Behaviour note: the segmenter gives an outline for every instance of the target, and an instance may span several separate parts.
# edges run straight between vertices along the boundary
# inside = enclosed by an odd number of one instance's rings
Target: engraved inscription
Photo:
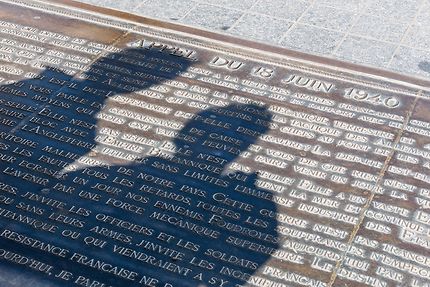
[[[429,286],[430,230],[429,148],[430,122],[426,98],[414,96],[420,92],[388,80],[377,84],[367,76],[350,76],[308,63],[297,64],[292,60],[249,52],[203,38],[194,38],[186,33],[176,34],[157,27],[127,23],[33,1],[10,0],[1,2],[0,48],[0,269],[19,275],[19,285],[48,282],[54,286],[84,286],[88,287],[145,286],[159,287],[206,286],[232,287],[247,286]],[[30,16],[24,21],[15,12],[21,9]],[[52,24],[48,26],[37,21],[42,17]]]

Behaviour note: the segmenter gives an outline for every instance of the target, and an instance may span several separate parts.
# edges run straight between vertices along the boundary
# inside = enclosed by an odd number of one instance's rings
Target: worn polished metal
[[[245,286],[275,287],[298,286],[430,286],[430,85],[427,81],[251,42],[69,1],[0,0],[0,286],[84,286],[88,287],[139,286],[165,287],[200,286],[234,287]]]

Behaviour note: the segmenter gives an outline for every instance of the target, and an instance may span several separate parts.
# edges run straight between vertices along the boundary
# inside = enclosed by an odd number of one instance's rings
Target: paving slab
[[[410,71],[408,72],[416,74],[426,78],[430,77],[430,71],[428,63],[429,63],[430,52],[425,50],[412,49],[408,47],[400,46],[394,54],[389,66],[392,69],[401,72]]]
[[[252,39],[259,41],[263,41],[275,45],[279,45],[287,32],[292,26],[292,22],[285,20],[259,14],[246,13],[231,27],[227,30],[229,34],[236,35],[240,34],[243,38]]]
[[[289,48],[314,54],[324,55],[333,53],[338,45],[341,43],[345,35],[344,33],[336,31],[324,29],[319,27],[311,26],[303,24],[295,24],[287,33],[281,42],[281,45]]]
[[[192,26],[209,28],[213,30],[227,30],[238,20],[239,20],[243,13],[240,11],[230,9],[226,7],[211,6],[206,4],[199,4],[191,10],[182,20],[181,22]]]
[[[379,1],[369,1],[365,10],[364,13],[370,15],[386,19],[394,19],[400,22],[409,22],[415,18],[420,6],[424,1],[420,0],[381,0]]]
[[[144,14],[151,17],[168,20],[178,20],[182,18],[194,8],[197,2],[191,1],[170,1],[166,0],[162,1],[148,0],[136,5],[132,8],[134,13],[139,14]],[[164,9],[159,9],[160,6],[164,7]]]
[[[360,16],[358,20],[355,23],[350,32],[351,34],[382,41],[385,41],[393,43],[399,43],[404,36],[409,26],[407,22],[399,22],[395,20],[391,21],[375,16]]]
[[[302,23],[323,28],[330,29],[342,32],[347,32],[352,26],[358,16],[358,14],[340,9],[322,5],[314,5],[300,18],[299,22]]]
[[[252,7],[252,11],[258,13],[270,16],[277,17],[282,19],[291,21],[295,21],[300,18],[303,14],[309,7],[312,3],[310,1],[302,0],[278,0],[267,2],[269,1],[260,0]]]
[[[359,63],[363,63],[374,66],[387,66],[391,59],[393,54],[397,47],[395,44],[354,36],[348,36],[342,42],[334,53],[338,57],[352,62]]]

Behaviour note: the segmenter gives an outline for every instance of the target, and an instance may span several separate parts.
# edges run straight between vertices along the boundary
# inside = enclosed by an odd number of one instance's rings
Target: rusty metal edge
[[[258,50],[301,61],[310,62],[314,64],[318,64],[330,68],[346,70],[350,72],[355,72],[363,74],[367,76],[373,76],[380,77],[418,86],[419,89],[430,90],[430,80],[425,79],[377,68],[352,63],[344,61],[306,53],[285,48],[266,44],[201,29],[180,24],[158,20],[112,9],[93,5],[72,0],[37,0],[38,2],[74,8],[118,18],[122,20],[129,21],[150,26],[157,28],[161,28],[173,31],[176,31],[209,39],[223,42],[227,44],[237,45],[245,48]]]

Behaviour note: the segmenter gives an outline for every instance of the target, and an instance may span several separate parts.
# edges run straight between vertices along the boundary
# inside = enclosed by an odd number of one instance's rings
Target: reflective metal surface
[[[429,160],[430,126],[428,96],[429,82],[298,53],[106,10],[95,10],[87,5],[65,1],[17,1],[0,1],[0,281],[0,286],[221,286],[425,286],[430,283],[430,189]]]

